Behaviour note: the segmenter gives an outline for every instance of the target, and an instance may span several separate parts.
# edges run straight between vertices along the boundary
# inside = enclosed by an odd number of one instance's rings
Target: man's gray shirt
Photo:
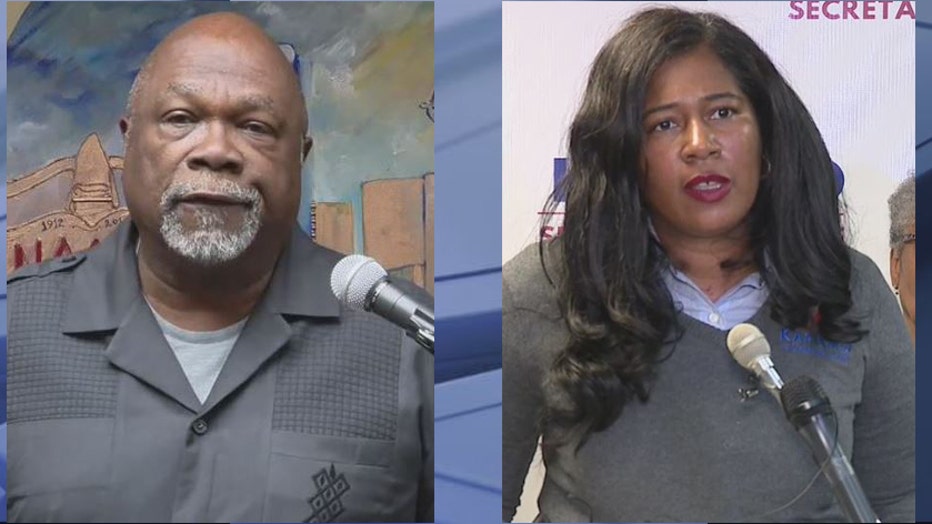
[[[249,318],[205,403],[200,403],[139,290],[133,226],[125,224],[92,253],[28,268],[9,279],[8,398],[8,518],[13,521],[216,521],[408,521],[433,519],[433,357],[415,346],[401,331],[373,314],[343,310],[329,290],[329,274],[341,255],[311,243],[298,229],[278,263],[267,292]]]

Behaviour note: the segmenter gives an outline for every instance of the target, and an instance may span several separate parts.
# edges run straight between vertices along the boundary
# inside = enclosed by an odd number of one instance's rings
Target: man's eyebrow
[[[259,109],[271,111],[275,109],[276,105],[274,100],[272,97],[265,95],[257,95],[249,95],[240,100],[240,103],[247,109]]]
[[[274,99],[269,95],[251,94],[243,97],[237,101],[242,110],[246,111],[253,110],[266,110],[271,111],[275,109],[276,105]],[[195,85],[183,83],[169,83],[166,94],[172,93],[183,98],[193,99],[197,99],[203,90]]]
[[[724,99],[729,99],[737,101],[742,100],[742,97],[732,92],[721,92],[708,95],[702,98],[703,101],[708,102],[712,102]],[[676,108],[677,103],[671,103],[651,108],[644,112],[644,116],[645,118],[654,113]]]
[[[172,82],[167,87],[167,91],[174,94],[184,97],[188,97],[197,96],[201,90],[194,86],[190,84],[178,83]]]

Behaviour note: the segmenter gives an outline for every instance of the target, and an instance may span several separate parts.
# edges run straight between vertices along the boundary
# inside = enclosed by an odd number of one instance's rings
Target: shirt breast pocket
[[[263,520],[275,522],[381,522],[413,519],[405,502],[403,481],[392,466],[396,452],[394,441],[320,436],[275,431],[272,435],[266,497],[263,507]]]

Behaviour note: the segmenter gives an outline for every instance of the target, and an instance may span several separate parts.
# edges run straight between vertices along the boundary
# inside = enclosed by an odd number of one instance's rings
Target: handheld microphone
[[[781,402],[780,391],[784,384],[770,357],[771,351],[770,345],[761,331],[754,325],[744,323],[736,326],[730,330],[727,339],[727,347],[733,358],[744,368],[754,373],[765,387],[777,400]]]
[[[852,467],[836,441],[837,430],[830,430],[829,418],[834,419],[834,411],[827,396],[816,381],[806,376],[800,376],[789,381],[782,389],[781,394],[784,411],[788,419],[809,444],[816,462],[821,468],[832,487],[836,498],[850,522],[871,523],[881,522],[873,511]]]
[[[373,259],[364,255],[354,254],[341,259],[332,270],[331,279],[331,289],[340,302],[351,309],[370,311],[386,319],[405,330],[408,335],[430,352],[434,353],[434,309],[391,283],[385,270]]]

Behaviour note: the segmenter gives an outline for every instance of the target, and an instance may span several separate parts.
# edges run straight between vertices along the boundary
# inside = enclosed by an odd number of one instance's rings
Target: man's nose
[[[207,127],[203,132],[203,137],[190,153],[187,160],[187,167],[194,171],[208,170],[216,172],[224,172],[232,174],[238,174],[242,172],[244,159],[242,153],[237,146],[235,139],[231,134],[235,133],[236,129],[230,129],[228,125],[219,121],[209,121],[203,124]]]

